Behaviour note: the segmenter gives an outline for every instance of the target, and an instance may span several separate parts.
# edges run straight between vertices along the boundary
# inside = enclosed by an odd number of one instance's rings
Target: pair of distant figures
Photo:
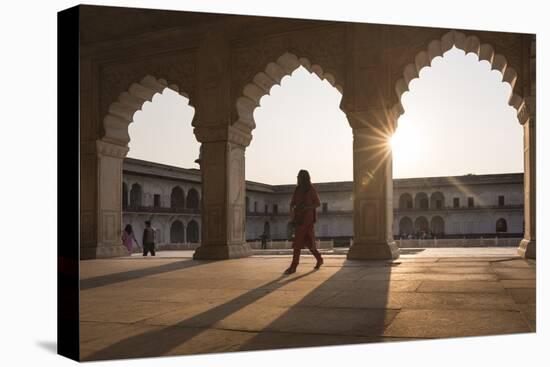
[[[150,252],[151,256],[155,256],[155,237],[156,239],[155,229],[151,225],[151,221],[145,221],[145,227],[143,233],[142,241],[143,245],[143,256],[147,256]],[[132,226],[129,223],[125,228],[122,234],[122,240],[124,245],[127,249],[131,255],[133,251],[133,243],[135,242],[138,247],[140,247],[139,243],[135,237]]]

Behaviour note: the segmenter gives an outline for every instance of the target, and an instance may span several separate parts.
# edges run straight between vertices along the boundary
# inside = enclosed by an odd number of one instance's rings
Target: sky
[[[401,178],[523,172],[523,133],[514,109],[507,102],[511,92],[511,86],[502,82],[502,75],[497,71],[491,71],[489,62],[479,60],[475,54],[465,55],[463,51],[454,48],[440,57],[434,58],[431,66],[421,70],[419,78],[412,81],[402,99],[405,112],[398,120],[398,127],[391,140],[393,155],[393,178]],[[251,144],[246,150],[246,180],[273,184],[295,183],[298,169],[308,169],[314,182],[351,181],[353,176],[352,145],[352,131],[340,106],[341,94],[326,81],[300,67],[271,89],[270,94],[263,97],[254,113],[256,123]],[[167,88],[162,94],[157,94],[136,113],[129,129],[131,139],[129,157],[187,168],[199,168],[194,161],[198,156],[200,145],[193,135],[191,123],[194,112],[187,99]]]

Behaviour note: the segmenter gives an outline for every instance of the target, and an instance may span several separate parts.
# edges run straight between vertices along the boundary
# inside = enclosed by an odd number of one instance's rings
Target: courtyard
[[[425,339],[522,333],[534,332],[536,321],[535,293],[536,261],[517,256],[517,248],[440,248],[436,249],[403,249],[399,259],[383,261],[348,261],[344,254],[324,253],[325,263],[320,270],[312,270],[316,260],[311,256],[303,254],[297,273],[288,276],[282,275],[292,256],[257,252],[253,257],[220,261],[193,261],[191,251],[161,251],[154,257],[133,256],[80,262],[80,319],[81,355],[83,360],[111,359],[317,346],[419,340]]]

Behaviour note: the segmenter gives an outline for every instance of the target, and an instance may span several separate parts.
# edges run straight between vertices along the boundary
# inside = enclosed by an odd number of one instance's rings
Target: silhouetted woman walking
[[[294,224],[293,257],[291,265],[285,272],[285,274],[291,274],[295,272],[298,265],[302,248],[308,248],[317,260],[317,262],[314,268],[318,270],[323,263],[321,255],[316,248],[314,228],[314,224],[316,221],[316,208],[320,206],[320,200],[316,190],[311,183],[309,172],[306,170],[300,170],[297,177],[297,185],[290,203],[290,212],[293,224]]]

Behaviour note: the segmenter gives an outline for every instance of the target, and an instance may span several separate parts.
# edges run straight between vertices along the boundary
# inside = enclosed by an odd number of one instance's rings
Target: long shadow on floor
[[[164,355],[212,327],[218,322],[236,313],[246,307],[264,299],[261,307],[272,307],[269,296],[284,297],[290,293],[274,293],[281,290],[298,289],[314,284],[319,285],[310,291],[303,299],[292,305],[286,306],[289,310],[260,330],[248,330],[259,333],[236,349],[249,350],[345,344],[379,340],[387,324],[398,311],[387,311],[390,266],[385,262],[375,262],[363,263],[355,261],[346,261],[332,276],[330,267],[316,271],[311,270],[290,278],[280,277],[212,309],[163,328],[127,338],[95,352],[84,360],[97,360],[123,358],[138,358]],[[303,264],[298,272],[303,271],[312,264]],[[302,284],[294,283],[300,280],[307,282]],[[269,336],[261,331],[271,331]],[[312,283],[308,277],[317,279]],[[309,335],[318,335],[313,340]]]
[[[180,270],[205,264],[210,263],[210,261],[184,260],[161,265],[111,274],[109,274],[80,280],[80,290],[86,290],[109,285],[117,283],[141,278],[153,275],[174,271]]]
[[[390,309],[389,292],[391,265],[389,261],[372,261],[366,262],[345,260],[340,270],[335,273],[310,292],[300,301],[292,306],[282,315],[263,328],[264,333],[259,333],[239,347],[240,351],[337,345],[380,341],[386,327],[398,313],[398,309]],[[280,332],[284,337],[273,337]]]
[[[124,339],[96,352],[84,359],[89,361],[94,360],[115,359],[120,358],[137,358],[161,356],[178,346],[193,338],[204,331],[204,327],[198,328],[186,328],[187,332],[182,332],[185,325],[195,322],[200,322],[203,320],[211,320],[210,325],[215,323],[251,304],[280,288],[307,276],[314,272],[313,270],[303,274],[284,281],[280,281],[286,277],[281,275],[280,277],[246,293],[228,302],[175,324],[165,327],[161,329],[144,333]],[[155,342],[155,348],[150,348],[151,342],[161,340],[163,340],[162,346]],[[260,289],[267,288],[262,292]]]

